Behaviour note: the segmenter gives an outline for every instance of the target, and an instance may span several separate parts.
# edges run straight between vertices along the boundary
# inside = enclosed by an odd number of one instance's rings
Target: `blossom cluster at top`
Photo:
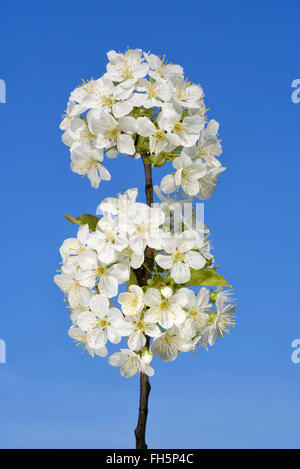
[[[70,147],[71,161],[71,168],[75,173],[88,176],[93,187],[97,188],[101,180],[110,180],[111,175],[103,164],[104,156],[115,158],[121,153],[137,158],[147,154],[148,162],[159,167],[167,161],[172,162],[174,171],[163,178],[160,187],[163,192],[170,194],[181,189],[183,194],[204,200],[209,198],[215,186],[218,175],[224,170],[218,158],[222,151],[221,145],[217,135],[219,124],[214,120],[207,121],[203,90],[200,85],[193,84],[186,80],[181,66],[168,63],[156,55],[144,52],[140,49],[128,50],[124,53],[118,53],[113,50],[107,53],[108,61],[107,70],[102,77],[84,82],[71,93],[61,126],[64,131],[63,142]]]
[[[118,344],[124,338],[124,345],[119,352],[110,355],[109,364],[119,366],[123,377],[130,377],[139,372],[151,375],[155,372],[150,365],[153,356],[159,356],[165,361],[175,360],[179,353],[214,344],[217,338],[223,336],[233,324],[234,305],[231,296],[231,290],[225,290],[220,286],[210,290],[204,286],[196,293],[189,287],[200,285],[226,285],[225,279],[216,273],[207,229],[204,225],[202,231],[197,231],[182,209],[175,224],[174,212],[178,210],[178,202],[167,200],[153,207],[137,202],[137,189],[131,189],[116,198],[106,198],[100,205],[102,216],[98,219],[92,216],[94,225],[87,223],[80,226],[76,238],[65,239],[60,249],[62,260],[61,272],[55,276],[55,282],[66,294],[71,312],[72,325],[68,334],[93,356],[105,357],[108,353],[107,343]],[[136,275],[139,268],[148,269],[148,280],[145,286],[139,286]],[[150,248],[154,250],[153,268],[145,265],[145,251]],[[121,285],[127,283],[127,291],[119,291]]]

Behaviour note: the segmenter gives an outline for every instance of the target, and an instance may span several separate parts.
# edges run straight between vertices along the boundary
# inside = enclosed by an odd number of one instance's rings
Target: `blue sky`
[[[216,193],[205,205],[205,221],[211,229],[217,263],[235,289],[238,305],[237,328],[208,353],[186,354],[170,365],[157,362],[150,400],[148,443],[151,448],[299,448],[300,396],[300,366],[291,362],[291,341],[300,337],[299,284],[299,234],[300,106],[291,102],[291,82],[299,77],[299,24],[300,4],[296,1],[188,1],[116,2],[44,1],[13,1],[2,4],[0,36],[2,48],[0,74],[7,87],[7,104],[0,104],[1,151],[2,159],[1,301],[0,336],[7,343],[7,364],[0,364],[0,448],[130,448],[134,446],[133,432],[137,417],[138,379],[126,380],[104,360],[81,355],[67,335],[69,321],[62,294],[52,281],[59,262],[58,248],[63,239],[74,235],[75,229],[61,214],[94,213],[100,199],[136,185],[142,191],[143,176],[141,163],[122,156],[109,163],[113,181],[101,184],[99,190],[92,189],[87,181],[70,171],[68,150],[62,143],[58,125],[70,91],[84,78],[97,77],[105,72],[106,52],[111,49],[124,50],[127,45],[166,55],[170,61],[181,64],[190,79],[203,85],[210,117],[219,121],[224,150],[222,160],[228,169],[222,176]],[[162,174],[156,168],[154,178],[158,183]]]

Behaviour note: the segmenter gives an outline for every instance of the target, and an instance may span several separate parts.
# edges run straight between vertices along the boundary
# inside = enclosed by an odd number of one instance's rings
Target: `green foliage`
[[[190,280],[186,283],[183,285],[186,286],[231,286],[225,279],[225,278],[217,273],[213,270],[203,270],[205,269],[197,270],[191,269],[191,276]]]
[[[149,137],[143,137],[139,136],[138,141],[136,147],[136,151],[141,154],[145,154],[149,153]]]
[[[217,298],[217,293],[216,291],[212,291],[210,294],[209,299],[211,303],[215,303]]]
[[[68,222],[69,221],[73,224],[83,225],[88,224],[89,228],[91,231],[95,231],[96,229],[97,224],[100,219],[100,218],[90,214],[85,214],[78,216],[80,217],[75,218],[70,215],[66,214],[63,215],[67,218]]]
[[[176,148],[171,152],[161,152],[157,155],[152,154],[152,155],[147,156],[146,161],[147,163],[152,164],[157,167],[161,167],[167,161],[172,161],[179,156],[180,156],[180,151],[183,149],[180,146]]]
[[[138,283],[136,275],[133,269],[134,268],[130,268],[130,275],[129,279],[127,283],[127,288],[128,290],[131,285],[138,285]]]
[[[149,164],[154,164],[154,166],[159,167],[164,166],[162,165],[166,162],[166,158],[164,157],[162,151],[161,153],[157,155],[157,156],[153,154],[148,156],[147,155],[146,162]]]
[[[135,118],[142,117],[147,117],[151,118],[155,112],[155,109],[151,108],[149,109],[138,107],[134,107],[132,111],[127,115]]]

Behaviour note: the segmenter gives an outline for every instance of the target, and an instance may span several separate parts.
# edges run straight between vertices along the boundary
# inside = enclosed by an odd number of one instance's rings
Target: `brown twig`
[[[140,375],[140,390],[139,413],[137,426],[134,432],[136,439],[136,449],[147,449],[147,445],[145,439],[146,427],[148,411],[148,401],[151,388],[148,376],[141,372]],[[142,159],[145,171],[145,189],[147,204],[151,207],[153,200],[152,165],[145,161],[147,155],[142,155]],[[142,266],[141,268],[135,270],[139,286],[143,286],[147,284],[147,281],[150,277],[150,272]],[[152,271],[154,260],[154,250],[147,246],[145,250],[145,258],[144,262],[150,271]],[[150,339],[148,336],[146,346],[149,347]]]

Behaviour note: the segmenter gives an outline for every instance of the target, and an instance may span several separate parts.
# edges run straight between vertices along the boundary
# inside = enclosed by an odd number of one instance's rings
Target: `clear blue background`
[[[81,355],[67,335],[69,320],[62,293],[53,283],[53,276],[59,264],[58,248],[64,238],[74,235],[76,229],[63,218],[62,214],[94,213],[100,199],[136,185],[144,198],[142,164],[124,156],[108,163],[113,176],[111,183],[103,183],[98,190],[91,189],[88,181],[69,171],[69,151],[62,143],[58,126],[70,92],[83,78],[98,77],[105,72],[106,50],[124,50],[127,45],[166,55],[169,60],[182,65],[188,77],[203,85],[210,117],[219,120],[224,149],[222,160],[228,169],[222,176],[216,193],[206,204],[205,219],[212,232],[217,264],[235,288],[238,304],[238,326],[208,353],[186,354],[170,364],[155,363],[156,373],[153,377],[147,441],[152,448],[224,448],[299,447],[300,402],[299,398],[300,366],[291,362],[291,341],[300,337],[299,284],[299,206],[300,106],[291,102],[291,81],[299,77],[299,25],[300,5],[299,1],[157,1],[147,2],[53,1],[14,1],[1,4],[1,77],[7,83],[7,104],[0,104],[1,134],[1,304],[0,337],[7,342],[7,364],[0,364],[0,447],[7,448],[129,448],[134,446],[133,431],[137,419],[138,379],[126,380],[104,360]],[[161,175],[156,168],[154,178],[159,183]]]

